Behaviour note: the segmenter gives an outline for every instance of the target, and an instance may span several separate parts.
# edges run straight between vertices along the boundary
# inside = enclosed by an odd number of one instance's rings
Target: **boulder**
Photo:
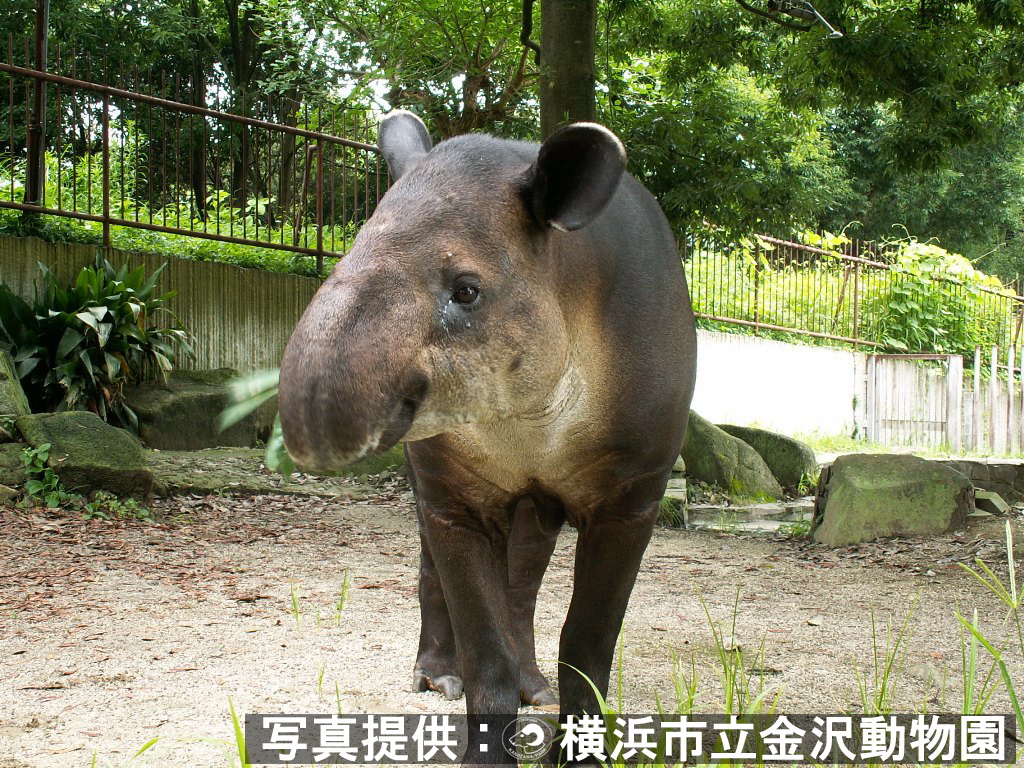
[[[12,504],[17,499],[19,492],[14,488],[1,484],[0,485],[0,505]]]
[[[724,431],[751,446],[763,459],[780,485],[787,491],[796,491],[800,486],[802,481],[815,481],[817,474],[817,461],[813,450],[805,443],[777,433],[757,428],[722,424],[718,426]]]
[[[83,411],[68,411],[57,413],[46,413],[23,416],[16,421],[17,427],[27,442],[35,448],[48,442],[51,446],[48,463],[55,471],[62,484],[70,491],[84,494],[101,489],[121,496],[145,498],[152,492],[154,481],[153,473],[147,469],[144,450],[138,439],[128,432],[105,423],[94,413]]]
[[[782,489],[765,462],[754,449],[741,440],[730,435],[692,411],[681,455],[685,462],[687,475],[703,482],[715,485],[732,495],[741,497],[779,499],[782,495]]]
[[[6,350],[0,350],[0,417],[7,416],[19,417],[31,413],[28,402],[19,379],[12,358]]]
[[[963,526],[974,504],[974,488],[965,475],[949,467],[910,455],[876,454],[840,456],[821,477],[812,533],[816,541],[831,546],[845,546],[887,537],[895,537],[940,535]]]
[[[22,485],[27,480],[22,459],[22,451],[25,446],[20,443],[5,443],[0,445],[0,484],[17,487]]]
[[[255,412],[221,433],[219,426],[220,415],[229,403],[229,382],[238,375],[233,369],[225,368],[214,370],[190,371],[173,371],[164,382],[147,382],[126,392],[126,402],[137,414],[139,422],[139,436],[148,447],[163,450],[197,450],[216,447],[250,447],[256,443],[259,416]]]

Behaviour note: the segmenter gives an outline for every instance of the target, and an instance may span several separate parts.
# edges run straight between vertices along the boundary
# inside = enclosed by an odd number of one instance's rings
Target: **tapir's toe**
[[[431,677],[425,670],[418,668],[414,670],[414,680],[413,685],[414,689],[420,692],[431,690],[439,692],[449,700],[459,699],[463,694],[463,683],[460,677],[448,674]]]
[[[520,697],[522,705],[540,707],[557,705],[559,701],[547,680],[538,670],[533,673],[523,671],[521,680]]]

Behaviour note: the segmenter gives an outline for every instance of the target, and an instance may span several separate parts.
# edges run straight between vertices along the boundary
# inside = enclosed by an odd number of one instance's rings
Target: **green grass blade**
[[[237,749],[240,762],[240,768],[250,768],[251,764],[248,759],[246,749],[244,733],[239,721],[231,699],[229,697],[229,706],[231,714]]]
[[[160,737],[156,737],[151,740],[145,744],[134,754],[133,759],[138,757],[141,755],[157,743]]]

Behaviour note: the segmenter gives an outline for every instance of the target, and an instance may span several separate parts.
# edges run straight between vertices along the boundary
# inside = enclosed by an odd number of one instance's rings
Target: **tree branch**
[[[538,67],[541,62],[541,49],[539,45],[530,39],[533,25],[532,16],[534,0],[523,0],[523,9],[522,28],[520,38],[520,42],[527,48],[535,52],[535,63]]]
[[[744,0],[736,0],[737,3],[745,10],[756,15],[767,19],[780,26],[797,31],[809,31],[813,25],[805,25],[799,24],[782,19],[775,15],[752,6]]]

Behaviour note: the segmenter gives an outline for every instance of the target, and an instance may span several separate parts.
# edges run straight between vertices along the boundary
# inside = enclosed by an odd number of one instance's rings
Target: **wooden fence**
[[[1004,353],[994,346],[988,349],[977,348],[971,361],[973,369],[965,377],[965,359],[958,355],[871,355],[867,356],[866,407],[865,429],[868,439],[881,444],[974,453],[1014,454],[1024,448],[1024,360],[1017,361],[1012,347]]]
[[[221,263],[199,262],[87,245],[51,243],[36,239],[0,236],[0,280],[21,296],[30,299],[40,274],[37,262],[44,262],[61,280],[70,280],[82,266],[92,264],[98,249],[117,266],[126,261],[133,265],[144,264],[148,274],[167,262],[158,284],[160,292],[173,291],[177,294],[169,305],[194,338],[195,360],[181,366],[200,369],[230,367],[243,372],[278,367],[286,341],[321,282],[314,278],[237,267]]]

